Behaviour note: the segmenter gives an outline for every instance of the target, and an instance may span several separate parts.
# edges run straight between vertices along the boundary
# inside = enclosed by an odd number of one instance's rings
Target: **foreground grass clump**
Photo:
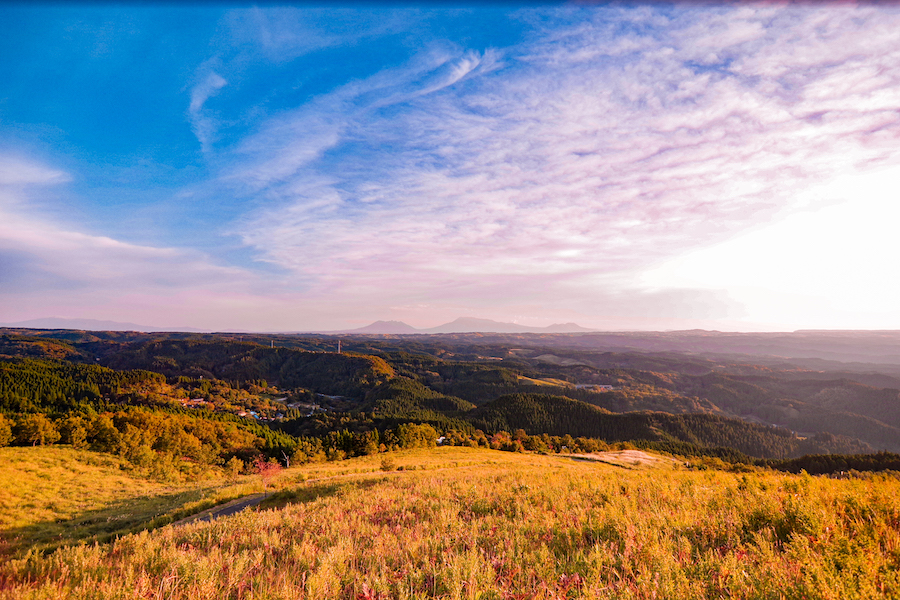
[[[879,598],[900,596],[900,484],[893,479],[837,480],[763,472],[744,474],[663,467],[630,469],[562,458],[450,448],[396,456],[403,471],[381,472],[380,463],[348,461],[329,479],[299,475],[272,498],[275,507],[215,521],[126,536],[108,545],[63,548],[48,556],[32,555],[0,566],[0,598],[365,598]]]

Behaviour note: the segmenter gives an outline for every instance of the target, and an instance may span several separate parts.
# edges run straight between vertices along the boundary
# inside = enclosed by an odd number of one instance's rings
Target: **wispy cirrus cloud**
[[[386,164],[391,162],[391,150],[407,143],[409,139],[405,132],[384,127],[385,115],[449,87],[468,77],[489,72],[497,67],[500,59],[495,51],[478,53],[438,46],[423,52],[403,67],[384,71],[362,81],[353,81],[297,109],[285,112],[270,119],[236,147],[237,164],[227,178],[252,190],[265,190],[276,195],[287,192],[290,197],[294,186],[309,190],[311,182],[323,180],[331,181],[334,161],[341,160],[343,166],[361,167],[369,159],[360,157],[373,149],[371,143],[375,143],[380,150],[388,150],[378,158]],[[315,163],[328,160],[331,167],[322,169]],[[356,174],[345,179],[364,180],[365,176]],[[369,164],[365,169],[380,168]],[[328,152],[338,153],[342,156],[331,156]]]
[[[53,217],[52,211],[42,210],[36,200],[53,188],[70,180],[70,174],[29,159],[0,155],[0,302],[4,307],[3,318],[8,321],[35,317],[34,311],[42,309],[59,316],[91,316],[127,320],[144,311],[151,323],[160,319],[159,310],[167,308],[171,313],[164,318],[172,325],[186,324],[170,321],[184,317],[196,322],[204,320],[203,306],[210,312],[213,306],[251,297],[259,278],[243,269],[216,264],[210,257],[191,249],[140,245],[85,231],[78,223]],[[227,321],[217,321],[208,314],[206,327],[220,326]],[[267,300],[255,297],[258,306]]]
[[[61,170],[55,169],[14,156],[0,156],[0,186],[8,188],[16,186],[37,185],[51,185],[70,181],[70,175]]]
[[[605,293],[631,285],[631,273],[692,248],[714,243],[790,209],[797,190],[837,171],[857,170],[899,160],[900,50],[896,43],[898,11],[855,7],[760,6],[669,11],[654,8],[554,11],[538,20],[541,30],[525,45],[474,55],[459,48],[430,53],[406,66],[348,85],[276,120],[246,144],[237,177],[254,188],[263,205],[246,218],[239,233],[264,259],[287,269],[318,293],[352,293],[389,302],[403,296],[425,302],[470,300],[483,306],[503,304],[513,292],[517,299],[584,310]]]
[[[203,111],[204,105],[208,99],[216,94],[227,85],[227,81],[217,73],[209,70],[203,77],[191,90],[188,112],[190,117],[193,131],[204,151],[208,151],[211,143],[215,141],[215,137],[217,125],[217,120],[207,112]]]
[[[307,54],[325,49],[358,44],[364,41],[379,38],[387,35],[406,32],[420,24],[423,18],[422,12],[417,10],[387,11],[377,9],[369,10],[354,8],[310,8],[303,10],[276,7],[268,8],[255,7],[230,11],[225,21],[229,43],[243,54],[259,53],[272,62],[285,62]]]
[[[382,38],[406,33],[423,19],[419,10],[394,11],[350,9],[255,8],[229,10],[220,24],[220,30],[212,44],[216,51],[197,68],[197,80],[191,88],[188,113],[192,128],[205,153],[209,154],[214,142],[234,143],[252,127],[266,127],[266,119],[278,120],[278,98],[289,96],[299,88],[317,89],[315,80],[331,70],[322,62],[335,59],[321,58],[322,53],[376,43]],[[205,102],[214,96],[221,96],[215,100],[220,110],[211,110]],[[308,64],[306,72],[290,63]]]
[[[181,323],[212,327],[216,309],[268,328],[342,327],[348,319],[407,318],[426,326],[461,314],[528,321],[573,320],[597,327],[654,317],[688,325],[690,319],[744,318],[749,311],[732,278],[711,274],[693,288],[689,277],[640,277],[691,250],[709,247],[750,230],[820,206],[826,200],[800,192],[837,174],[860,174],[900,164],[900,53],[896,41],[900,12],[895,7],[744,4],[732,6],[614,6],[488,11],[491,24],[509,26],[504,38],[478,26],[481,13],[457,11],[451,28],[445,11],[248,9],[228,12],[178,72],[195,74],[187,86],[179,79],[169,117],[185,137],[171,164],[195,161],[179,181],[152,193],[156,206],[118,203],[117,181],[92,206],[73,197],[99,189],[74,159],[60,158],[72,174],[36,161],[0,157],[0,273],[3,299],[22,308],[61,294],[91,311],[91,304],[165,306],[200,316]],[[132,213],[141,211],[148,228],[170,234],[129,237]],[[153,187],[164,170],[149,175],[135,149],[134,172],[145,174],[138,187]],[[203,231],[206,252],[190,249],[192,228]],[[104,146],[99,141],[84,152],[101,165]],[[876,202],[869,202],[866,218],[888,218]],[[173,227],[155,208],[167,203],[180,208],[168,212]],[[132,313],[120,319],[167,325]],[[60,208],[68,196],[74,199],[70,213]],[[79,222],[78,208],[96,217]],[[79,316],[116,317],[85,310]],[[204,152],[198,158],[191,131]]]

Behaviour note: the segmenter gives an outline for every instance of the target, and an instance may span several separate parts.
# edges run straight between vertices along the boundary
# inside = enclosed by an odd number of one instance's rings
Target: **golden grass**
[[[222,519],[125,536],[108,545],[63,548],[48,556],[32,555],[0,566],[0,598],[167,598],[176,599],[423,598],[711,598],[879,598],[900,596],[900,485],[895,479],[837,480],[763,472],[738,475],[720,471],[689,471],[676,466],[628,470],[595,462],[463,448],[438,448],[390,455],[403,471],[382,472],[380,456],[285,470],[279,478],[269,508]]]
[[[5,530],[38,522],[70,518],[79,513],[100,508],[114,502],[145,495],[160,487],[145,480],[133,478],[119,468],[125,462],[113,456],[76,450],[61,446],[39,446],[35,447],[0,447],[0,529]]]
[[[574,385],[568,381],[552,378],[532,378],[520,375],[517,378],[518,382],[525,382],[533,385],[559,387],[574,387]]]
[[[200,484],[165,484],[134,476],[124,469],[126,463],[120,457],[62,446],[0,447],[0,554],[8,554],[30,548],[44,549],[80,541],[102,540],[143,527],[153,527],[227,499],[260,490],[261,486],[257,479],[246,477],[239,482],[205,481]]]
[[[685,461],[638,450],[618,450],[576,455],[570,454],[561,455],[577,460],[588,461],[595,461],[630,469],[641,468],[675,468],[685,465]]]

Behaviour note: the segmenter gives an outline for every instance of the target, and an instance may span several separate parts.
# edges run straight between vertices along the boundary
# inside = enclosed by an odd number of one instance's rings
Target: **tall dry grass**
[[[900,593],[900,485],[895,479],[837,480],[761,472],[748,474],[670,469],[633,470],[550,457],[464,449],[398,454],[397,462],[405,471],[375,472],[375,463],[348,461],[329,480],[288,470],[284,489],[272,499],[281,506],[216,521],[125,536],[110,545],[64,548],[48,556],[32,555],[0,567],[0,598],[169,598],[173,599],[348,598],[826,598],[841,599],[897,597]],[[316,466],[318,475],[330,467]]]
[[[262,490],[261,482],[251,477],[239,477],[226,480],[206,480],[196,483],[165,483],[138,477],[120,457],[63,446],[0,447],[0,557],[14,555],[31,548],[43,551],[57,546],[89,541],[104,540],[139,529],[158,526],[228,499]]]

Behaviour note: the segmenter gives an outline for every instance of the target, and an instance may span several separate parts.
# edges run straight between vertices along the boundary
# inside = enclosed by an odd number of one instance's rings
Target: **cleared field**
[[[64,548],[46,556],[32,555],[0,566],[0,598],[383,598],[879,598],[900,596],[900,483],[891,477],[839,480],[762,472],[738,474],[719,471],[691,471],[675,465],[632,469],[567,458],[459,448],[436,448],[288,469],[273,486],[279,489],[261,508],[216,520],[124,536],[110,544]]]
[[[518,375],[517,379],[519,383],[525,382],[533,385],[557,387],[575,387],[571,382],[553,378],[532,378],[520,375]]]

